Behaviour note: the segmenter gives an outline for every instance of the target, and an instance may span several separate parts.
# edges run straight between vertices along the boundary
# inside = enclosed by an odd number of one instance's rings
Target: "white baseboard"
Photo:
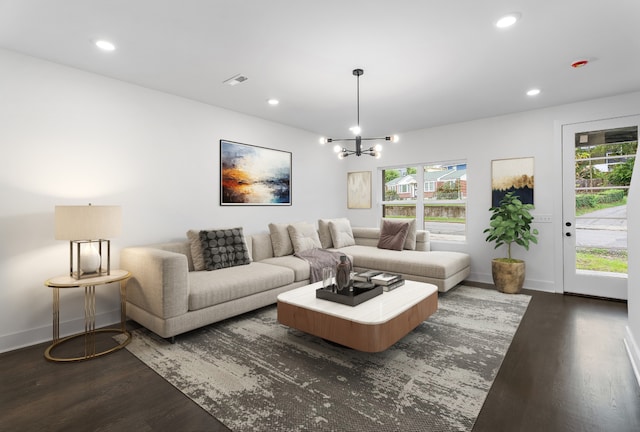
[[[52,322],[48,325],[16,333],[0,336],[0,353],[11,351],[45,342],[52,342]],[[85,323],[83,318],[79,318],[69,321],[60,323],[60,338],[84,331],[84,327]],[[120,323],[120,309],[102,313],[96,316],[96,328],[118,324]]]
[[[640,386],[640,349],[634,338],[630,328],[626,326],[625,336],[624,341],[631,363],[635,376],[639,386]]]
[[[523,288],[528,289],[552,293],[556,292],[554,281],[536,280],[526,279]],[[493,279],[491,274],[474,272],[472,271],[466,279],[470,281],[489,284],[493,284]]]

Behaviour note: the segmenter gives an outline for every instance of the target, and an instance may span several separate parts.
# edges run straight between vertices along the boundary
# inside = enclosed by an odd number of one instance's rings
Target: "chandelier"
[[[360,134],[361,134],[359,109],[360,105],[359,97],[360,93],[359,88],[359,79],[364,73],[363,69],[354,69],[352,73],[357,79],[357,125],[349,129],[357,136],[353,138],[336,139],[330,138],[321,138],[320,140],[321,144],[336,142],[340,142],[355,141],[355,150],[349,149],[338,144],[334,147],[334,151],[338,153],[338,157],[342,159],[353,154],[360,157],[363,153],[378,158],[381,156],[382,144],[377,144],[368,148],[363,149],[362,145],[362,141],[367,141],[384,140],[392,142],[398,142],[398,136],[396,135],[372,138],[362,138]]]

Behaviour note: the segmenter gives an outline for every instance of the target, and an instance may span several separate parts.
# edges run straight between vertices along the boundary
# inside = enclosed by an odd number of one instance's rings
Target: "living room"
[[[51,294],[42,282],[68,269],[68,243],[54,239],[54,209],[56,205],[120,205],[123,213],[122,235],[112,240],[114,266],[118,266],[118,251],[125,247],[182,239],[188,229],[242,226],[246,233],[265,232],[269,222],[316,221],[320,218],[347,217],[354,226],[378,226],[380,218],[381,169],[416,163],[465,160],[469,177],[465,242],[432,242],[432,249],[466,252],[471,256],[471,282],[492,284],[490,258],[501,255],[484,239],[491,205],[491,160],[525,157],[535,158],[535,215],[551,215],[549,223],[535,223],[540,232],[539,243],[526,252],[518,250],[517,257],[527,259],[526,289],[562,294],[565,290],[562,266],[562,174],[561,125],[640,115],[640,82],[636,78],[625,91],[548,106],[530,104],[530,109],[411,129],[391,131],[401,136],[399,143],[385,143],[381,160],[365,156],[338,160],[330,146],[318,144],[319,132],[266,120],[272,107],[263,104],[264,115],[249,115],[158,90],[67,65],[62,61],[40,59],[11,48],[10,38],[0,37],[0,79],[3,163],[0,186],[6,204],[1,210],[3,247],[0,256],[0,283],[3,287],[0,308],[0,352],[7,352],[51,340]],[[219,143],[221,139],[292,152],[292,206],[219,206]],[[375,69],[359,57],[349,62],[337,61],[335,66],[346,103],[345,121],[353,121],[355,100],[352,67],[365,67],[362,96],[375,90]],[[640,301],[637,270],[629,265],[627,344],[637,365],[640,360]],[[347,172],[372,171],[374,198],[370,209],[348,209],[346,190]],[[64,293],[65,306],[61,318],[61,333],[69,334],[83,329],[82,294]],[[98,292],[98,327],[119,321],[117,286]],[[629,220],[639,214],[637,176],[632,184],[628,210]],[[557,65],[562,82],[585,79],[567,65]],[[640,238],[629,226],[629,262],[638,254]],[[332,82],[311,82],[303,76],[296,86],[333,86]],[[422,86],[437,83],[418,74],[412,78]],[[363,99],[363,127],[367,120],[365,107],[376,103],[375,99]],[[594,64],[606,62],[606,51],[601,52]],[[325,133],[340,136],[342,125]],[[89,56],[102,55],[83,47]],[[452,104],[464,104],[464,100],[452,99]],[[635,7],[630,5],[626,15],[632,15]],[[473,65],[462,65],[461,69],[473,70]],[[259,79],[257,70],[248,81]],[[386,129],[383,121],[375,127]],[[321,60],[331,62],[330,54]]]

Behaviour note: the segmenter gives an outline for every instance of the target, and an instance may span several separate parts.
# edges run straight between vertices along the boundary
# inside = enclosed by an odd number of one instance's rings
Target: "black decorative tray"
[[[333,286],[325,288],[320,288],[316,290],[316,297],[327,300],[351,306],[355,306],[373,298],[379,295],[383,294],[383,288],[384,287],[365,282],[354,282],[352,286],[353,290],[346,289],[342,291],[338,290],[335,284]]]

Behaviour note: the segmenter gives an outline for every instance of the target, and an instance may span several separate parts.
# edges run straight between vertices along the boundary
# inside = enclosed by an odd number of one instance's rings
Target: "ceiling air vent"
[[[243,74],[238,74],[234,76],[224,81],[223,80],[223,84],[226,84],[230,86],[234,86],[243,82],[247,80],[248,79],[247,77],[242,75]]]

